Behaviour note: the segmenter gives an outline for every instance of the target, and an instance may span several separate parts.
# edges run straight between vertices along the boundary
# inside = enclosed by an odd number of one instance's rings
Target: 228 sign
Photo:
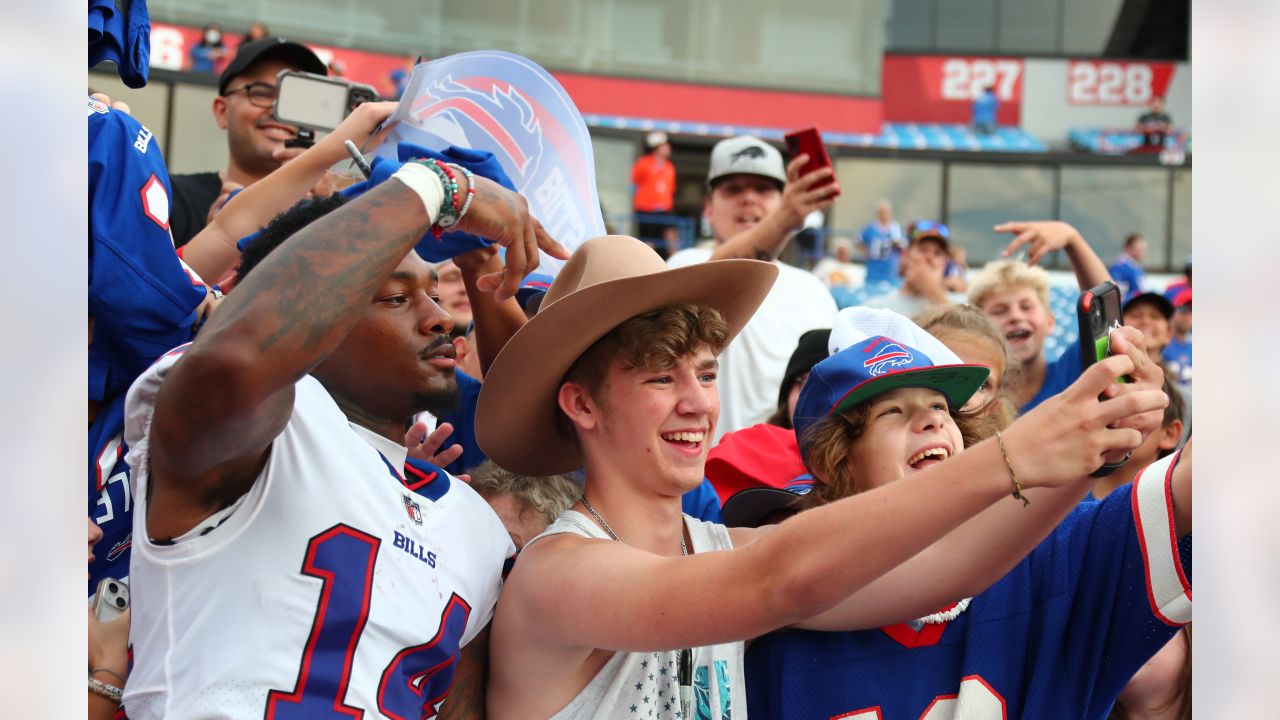
[[[1172,63],[1072,61],[1068,68],[1068,103],[1074,105],[1107,106],[1145,106],[1154,96],[1163,96],[1167,93],[1175,68]]]

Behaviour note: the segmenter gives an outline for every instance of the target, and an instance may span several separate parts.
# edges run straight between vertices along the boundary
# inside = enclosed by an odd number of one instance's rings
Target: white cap
[[[668,137],[665,132],[659,131],[652,131],[646,135],[645,143],[648,149],[652,149],[656,148],[668,142]]]
[[[780,152],[772,146],[757,138],[749,136],[738,136],[718,142],[712,149],[710,169],[707,179],[708,186],[724,176],[736,174],[751,174],[766,177],[785,185],[787,181],[785,166]]]
[[[891,310],[856,306],[840,310],[835,319],[828,344],[829,354],[834,355],[844,349],[858,344],[872,337],[883,336],[923,352],[936,365],[965,364],[958,356],[939,340],[907,318]]]

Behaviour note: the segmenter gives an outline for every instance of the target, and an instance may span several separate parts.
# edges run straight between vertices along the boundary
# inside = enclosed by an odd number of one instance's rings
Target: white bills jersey
[[[130,720],[200,718],[427,718],[435,715],[452,682],[459,650],[490,622],[506,562],[515,550],[499,518],[472,489],[446,473],[404,475],[406,448],[351,424],[318,381],[308,375],[297,383],[293,416],[271,447],[268,462],[248,493],[171,543],[152,542],[146,526],[150,428],[159,383],[184,350],[180,348],[163,357],[133,385],[126,402],[126,436],[135,479],[134,548],[131,566],[132,616],[130,638],[132,668],[123,699]]]

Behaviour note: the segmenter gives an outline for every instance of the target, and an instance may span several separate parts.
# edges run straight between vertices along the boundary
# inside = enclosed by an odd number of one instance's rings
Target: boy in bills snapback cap
[[[854,307],[844,309],[838,314],[829,342],[831,356],[813,366],[798,400],[793,421],[803,457],[805,453],[805,430],[822,418],[845,412],[881,393],[901,387],[928,387],[943,393],[952,409],[959,409],[981,387],[990,372],[985,366],[965,364],[941,342],[906,318],[890,310]]]

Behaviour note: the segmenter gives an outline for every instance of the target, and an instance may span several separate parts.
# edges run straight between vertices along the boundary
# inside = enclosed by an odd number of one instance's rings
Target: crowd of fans
[[[1135,234],[1110,270],[1075,227],[1058,221],[1009,221],[1007,256],[972,272],[948,226],[926,218],[902,228],[885,199],[857,240],[836,239],[812,271],[776,260],[810,218],[830,208],[841,189],[830,168],[811,171],[755,136],[730,137],[713,146],[704,189],[709,243],[679,251],[664,218],[675,186],[667,137],[654,132],[632,175],[643,238],[592,238],[570,253],[546,233],[500,171],[468,154],[422,150],[403,163],[380,159],[366,180],[332,175],[347,140],[377,143],[395,103],[366,103],[311,148],[284,148],[296,130],[270,117],[279,69],[326,70],[306,46],[268,35],[227,51],[210,25],[198,60],[222,64],[213,112],[230,150],[226,169],[170,178],[148,130],[107,98],[89,98],[89,598],[99,606],[104,580],[128,581],[131,609],[110,622],[89,611],[90,717],[298,716],[543,717],[918,717],[935,707],[968,717],[1190,717],[1191,275],[1158,293],[1141,273],[1145,240]],[[1050,358],[1044,344],[1057,325],[1041,258],[1062,250],[1082,291],[1115,279],[1127,295],[1109,357],[1087,366],[1076,343]],[[831,287],[885,287],[859,307],[838,309]],[[553,280],[535,273],[539,250],[567,262]]]

